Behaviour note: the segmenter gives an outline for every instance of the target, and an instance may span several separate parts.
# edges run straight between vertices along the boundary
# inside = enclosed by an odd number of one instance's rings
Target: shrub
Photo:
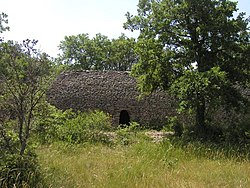
[[[225,129],[223,133],[223,137],[227,142],[243,144],[250,143],[250,121],[247,122],[243,122],[238,125],[235,125],[233,124],[227,127],[227,129]],[[250,118],[248,119],[250,120]]]
[[[16,154],[7,154],[3,156],[1,156],[0,165],[0,187],[6,188],[11,187],[39,187],[39,185],[42,185],[42,176],[40,167],[38,163],[36,155],[35,156],[32,152],[27,154],[22,155]]]
[[[131,122],[130,125],[120,125],[116,131],[117,135],[117,142],[120,144],[125,145],[129,145],[135,143],[137,139],[136,136],[137,136],[137,132],[140,128],[140,125],[136,122]]]
[[[32,152],[31,148],[34,146],[31,141],[27,145],[25,152],[22,154],[20,154],[20,145],[18,133],[16,133],[15,128],[16,120],[10,120],[0,124],[0,188],[19,187],[38,187],[42,181],[43,176],[42,176],[36,155]]]
[[[37,117],[35,123],[35,134],[36,138],[39,142],[43,144],[46,143],[50,143],[54,141],[58,138],[57,131],[57,129],[61,126],[69,119],[75,118],[77,116],[71,109],[63,111],[58,109],[55,107],[45,102],[41,105],[39,106],[39,110],[36,115],[37,115]]]
[[[111,123],[109,115],[108,115],[101,111],[97,111],[85,112],[81,112],[77,114],[74,118],[68,119],[57,129],[57,133],[59,140],[64,141],[71,143],[81,143],[89,141],[92,142],[100,142],[109,143],[109,137],[103,132],[111,129]]]

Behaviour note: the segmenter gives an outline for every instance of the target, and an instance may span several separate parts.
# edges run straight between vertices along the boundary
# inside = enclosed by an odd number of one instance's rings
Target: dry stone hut
[[[174,115],[175,111],[173,107],[174,103],[170,97],[163,92],[156,92],[142,99],[138,100],[139,93],[136,88],[136,80],[130,76],[128,72],[110,71],[71,71],[67,72],[61,73],[55,81],[48,93],[48,101],[57,107],[57,108],[65,110],[71,108],[76,111],[80,110],[81,111],[93,110],[98,109],[108,113],[112,116],[113,122],[114,125],[123,124],[127,124],[132,121],[136,121],[142,125],[150,125],[148,124],[159,125],[165,122],[167,116]]]

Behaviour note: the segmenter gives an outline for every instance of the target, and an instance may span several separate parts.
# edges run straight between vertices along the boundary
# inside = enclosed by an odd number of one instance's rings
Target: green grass
[[[250,187],[250,163],[247,157],[240,158],[235,155],[229,157],[225,155],[223,151],[212,151],[209,148],[206,156],[206,150],[200,146],[192,145],[183,149],[183,147],[174,146],[168,141],[161,143],[154,143],[147,139],[141,139],[128,146],[120,145],[107,146],[100,144],[89,144],[65,146],[57,143],[47,146],[40,147],[37,152],[45,175],[45,180],[49,186],[55,188],[63,187],[67,188],[80,187],[105,187],[109,188],[116,187],[139,187],[143,188],[148,187],[214,187]],[[199,150],[203,151],[204,155],[199,155]]]

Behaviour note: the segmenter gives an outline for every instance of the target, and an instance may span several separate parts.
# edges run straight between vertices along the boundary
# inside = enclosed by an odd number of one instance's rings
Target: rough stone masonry
[[[159,125],[167,121],[165,117],[175,115],[175,104],[173,99],[164,92],[159,91],[151,93],[152,94],[141,99],[138,98],[140,94],[136,88],[136,81],[133,77],[129,76],[129,72],[115,71],[67,71],[69,72],[64,72],[59,75],[48,92],[48,101],[53,105],[60,109],[66,110],[71,108],[75,111],[85,111],[98,109],[108,113],[112,116],[113,125],[123,124],[127,124],[130,122],[135,121],[143,125],[151,125],[149,124]]]

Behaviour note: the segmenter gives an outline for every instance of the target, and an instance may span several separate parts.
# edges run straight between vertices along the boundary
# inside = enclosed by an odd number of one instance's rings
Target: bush
[[[223,134],[223,138],[228,142],[242,144],[250,143],[250,121],[246,122],[242,122],[241,124],[237,125],[231,125],[226,129],[224,130]]]
[[[110,116],[101,111],[92,111],[87,113],[85,112],[81,112],[73,118],[69,119],[68,119],[57,129],[57,133],[59,140],[64,141],[71,143],[81,143],[89,141],[92,142],[100,142],[109,143],[110,141],[108,135],[105,134],[104,131],[109,131],[111,128],[111,121]]]
[[[16,131],[17,127],[16,126],[16,120],[9,120],[4,122],[0,122],[0,188],[19,187],[38,187],[42,182],[42,176],[39,165],[37,160],[37,156],[33,153],[31,149],[34,145],[30,142],[28,143],[24,154],[20,156],[20,143],[18,134]]]
[[[136,142],[137,140],[137,133],[140,128],[140,125],[136,122],[131,122],[130,125],[120,125],[116,131],[117,135],[117,143],[124,145],[130,145]]]
[[[61,126],[69,119],[75,118],[77,116],[71,109],[63,111],[58,109],[55,107],[51,105],[46,102],[44,102],[42,106],[41,104],[38,111],[36,115],[37,117],[35,123],[35,130],[34,130],[36,138],[39,142],[43,144],[46,143],[50,143],[54,141],[58,138],[57,131],[60,126]]]
[[[22,155],[22,156],[18,154],[6,154],[8,155],[1,156],[0,165],[0,187],[4,188],[15,187],[38,187],[42,185],[42,176],[40,167],[38,163],[37,158],[33,153],[29,153],[29,154]]]

